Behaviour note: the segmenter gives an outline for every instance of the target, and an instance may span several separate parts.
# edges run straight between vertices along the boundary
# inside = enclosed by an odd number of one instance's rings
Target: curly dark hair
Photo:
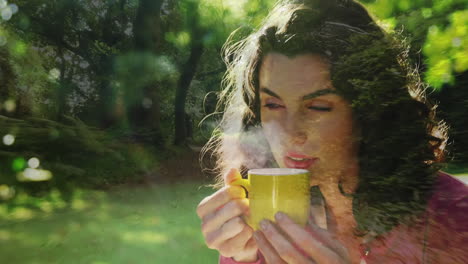
[[[249,131],[260,126],[260,115],[258,75],[262,59],[270,52],[277,52],[289,56],[312,53],[321,55],[330,62],[332,83],[340,95],[350,102],[354,118],[360,130],[359,146],[359,184],[353,196],[353,210],[358,226],[356,231],[360,233],[372,232],[383,233],[401,222],[410,220],[425,208],[438,172],[444,159],[444,150],[447,140],[447,126],[441,121],[437,122],[435,118],[435,107],[425,98],[425,87],[420,80],[418,72],[410,67],[406,45],[397,35],[384,32],[373,20],[363,6],[356,2],[347,0],[283,1],[272,11],[261,28],[240,42],[228,41],[225,48],[227,71],[219,107],[225,109],[220,125],[205,149],[214,149],[218,159],[217,166],[219,174],[213,187],[223,186],[222,176],[230,167],[239,168],[244,174],[247,169],[271,166],[275,164],[271,152],[262,143],[265,139],[254,137],[256,147],[253,151]]]

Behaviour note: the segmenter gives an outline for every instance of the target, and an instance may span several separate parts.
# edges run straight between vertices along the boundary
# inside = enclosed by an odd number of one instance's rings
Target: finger
[[[224,224],[218,229],[205,235],[206,241],[207,246],[212,249],[219,249],[220,245],[229,239],[234,237],[243,231],[246,225],[244,221],[239,217],[235,217]]]
[[[245,192],[243,188],[239,186],[225,186],[210,196],[204,198],[199,204],[197,208],[197,214],[201,220],[204,216],[215,211],[233,199],[245,198]]]
[[[274,224],[267,220],[263,220],[261,224],[264,236],[273,247],[276,251],[280,258],[288,263],[295,264],[303,264],[312,263],[308,259],[299,252],[288,239],[279,232],[274,225]],[[328,263],[327,261],[322,263]]]
[[[261,252],[267,263],[282,264],[287,264],[279,255],[276,251],[275,249],[265,237],[263,233],[259,230],[254,232],[254,237],[256,241],[258,248],[259,251]]]
[[[219,252],[224,256],[228,257],[232,257],[239,254],[239,250],[240,250],[247,255],[253,255],[257,250],[257,246],[253,237],[253,229],[246,225],[242,231],[238,234],[222,243],[219,248]]]
[[[242,177],[238,170],[234,168],[231,168],[223,177],[225,185],[229,185],[233,182],[237,180],[242,178]]]
[[[311,212],[306,230],[311,235],[323,244],[339,254],[341,256],[345,259],[348,255],[348,251],[338,240],[333,234],[330,230],[327,230],[327,223],[326,225],[327,219],[320,219],[324,217],[319,215],[325,212],[319,211],[325,207],[319,206],[318,211],[316,207],[315,210],[311,205]],[[320,217],[316,217],[317,214]]]
[[[249,200],[244,198],[245,199],[235,199],[228,202],[225,206],[218,210],[212,213],[205,216],[202,220],[202,233],[205,235],[219,228],[229,220],[236,217],[241,215],[246,214],[249,209]]]
[[[325,208],[324,204],[323,206],[323,202],[322,200],[320,204],[311,204],[310,207],[310,212],[309,216],[308,223],[317,225],[318,226],[323,229],[327,229],[327,216]]]
[[[305,230],[324,245],[334,251],[339,255],[344,258],[349,255],[347,250],[339,241],[334,235],[327,230],[321,229],[318,225],[311,223],[308,225],[309,228]]]
[[[290,237],[295,244],[318,263],[338,263],[344,256],[335,251],[330,248],[331,246],[338,247],[337,242],[335,241],[327,241],[332,244],[327,245],[318,239],[315,233],[308,232],[304,232],[304,228],[296,223],[284,213],[277,213],[275,216],[278,227]]]

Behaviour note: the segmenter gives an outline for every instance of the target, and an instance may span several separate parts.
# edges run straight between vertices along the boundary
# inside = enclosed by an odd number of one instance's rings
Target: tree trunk
[[[196,69],[204,50],[202,39],[203,32],[199,25],[198,4],[193,2],[191,2],[192,8],[188,8],[192,11],[191,23],[189,24],[192,25],[191,31],[192,39],[190,54],[188,59],[184,66],[177,86],[175,102],[175,134],[174,145],[182,145],[186,143],[187,133],[187,128],[185,108],[186,100],[190,85],[195,74]]]
[[[139,52],[156,55],[160,52],[161,44],[163,37],[163,33],[161,29],[161,21],[160,16],[163,0],[140,0],[139,5],[133,26],[134,40],[134,49]],[[160,105],[159,107],[160,98],[157,83],[153,83],[143,88],[143,97],[141,101],[127,106],[127,110],[130,124],[134,130],[137,135],[140,131],[150,135],[140,139],[148,141],[157,145],[162,145],[160,127]],[[143,100],[151,103],[144,105]]]
[[[107,55],[100,55],[97,60],[99,66],[96,71],[96,74],[99,78],[99,88],[98,92],[99,98],[99,107],[98,112],[100,123],[100,127],[105,129],[111,127],[115,125],[117,121],[116,110],[116,95],[111,85],[110,80],[112,73],[112,63],[113,59]]]
[[[140,0],[135,21],[133,26],[133,30],[135,41],[135,49],[142,51],[155,51],[159,50],[159,46],[162,38],[161,33],[161,27],[160,14],[163,1],[161,0]]]
[[[100,128],[109,128],[126,122],[126,115],[120,110],[119,99],[120,94],[116,92],[111,82],[114,73],[113,66],[115,56],[112,54],[100,54],[96,61],[99,66],[95,68],[96,75],[100,77],[99,82],[99,95],[100,105],[99,109],[100,117]],[[113,1],[108,2],[106,16],[103,22],[102,31],[102,41],[109,46],[113,46],[126,37],[123,33],[121,34],[116,33],[116,29],[112,30],[114,26],[115,20],[119,20],[122,24],[126,24],[126,19],[124,7],[126,0],[120,0],[117,6]]]
[[[62,47],[58,47],[58,56],[61,60],[59,68],[60,73],[56,89],[56,101],[55,103],[56,107],[55,120],[61,122],[59,121],[63,121],[63,115],[68,113],[68,109],[67,98],[70,92],[70,85],[65,78],[66,64],[64,57],[63,51]]]

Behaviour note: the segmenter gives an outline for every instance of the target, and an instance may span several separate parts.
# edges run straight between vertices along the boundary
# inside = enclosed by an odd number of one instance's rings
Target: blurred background
[[[225,68],[221,58],[221,48],[231,32],[240,27],[236,39],[246,36],[256,28],[276,1],[266,0],[0,0],[0,263],[84,263],[97,264],[120,263],[216,263],[218,254],[206,247],[200,229],[200,222],[195,212],[197,204],[214,190],[204,186],[212,182],[213,174],[209,169],[213,162],[208,154],[200,161],[200,150],[209,138],[221,116],[214,112]],[[411,46],[410,57],[428,84],[429,99],[438,104],[437,112],[450,126],[449,158],[445,170],[466,181],[468,175],[468,0],[362,0],[364,4],[385,29],[401,33]]]

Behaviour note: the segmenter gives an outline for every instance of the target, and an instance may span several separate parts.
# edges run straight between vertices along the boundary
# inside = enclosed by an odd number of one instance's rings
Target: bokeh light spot
[[[28,166],[31,168],[35,169],[39,167],[40,163],[39,159],[34,157],[32,159],[31,157],[28,161]]]
[[[26,163],[25,159],[21,158],[17,158],[13,160],[12,167],[13,171],[17,172],[22,170],[26,167]]]
[[[11,199],[14,196],[15,192],[14,188],[8,186],[3,184],[4,185],[0,185],[0,199],[5,200]]]
[[[49,78],[52,80],[57,80],[60,76],[60,70],[56,68],[54,68],[50,70],[49,73]]]
[[[4,108],[6,111],[11,113],[11,112],[15,111],[16,108],[16,104],[14,100],[12,99],[8,99],[10,100],[5,101],[4,106]]]
[[[17,13],[19,9],[17,5],[15,4],[10,4],[8,5],[12,13],[15,14]]]
[[[2,19],[7,21],[12,17],[13,13],[11,9],[12,8],[6,7],[1,10],[1,15]]]
[[[147,109],[151,108],[152,104],[153,104],[151,99],[149,98],[144,98],[142,102],[143,107]]]
[[[13,135],[9,134],[8,134],[4,136],[3,139],[3,143],[8,146],[12,145],[12,143],[13,145],[15,141],[15,137]]]
[[[50,171],[37,169],[27,168],[23,171],[18,173],[17,176],[18,181],[25,182],[30,181],[34,182],[43,181],[47,181],[51,179],[52,178],[52,174]]]
[[[21,41],[17,41],[14,46],[13,48],[13,52],[17,55],[24,55],[26,52],[27,47],[25,43]]]

